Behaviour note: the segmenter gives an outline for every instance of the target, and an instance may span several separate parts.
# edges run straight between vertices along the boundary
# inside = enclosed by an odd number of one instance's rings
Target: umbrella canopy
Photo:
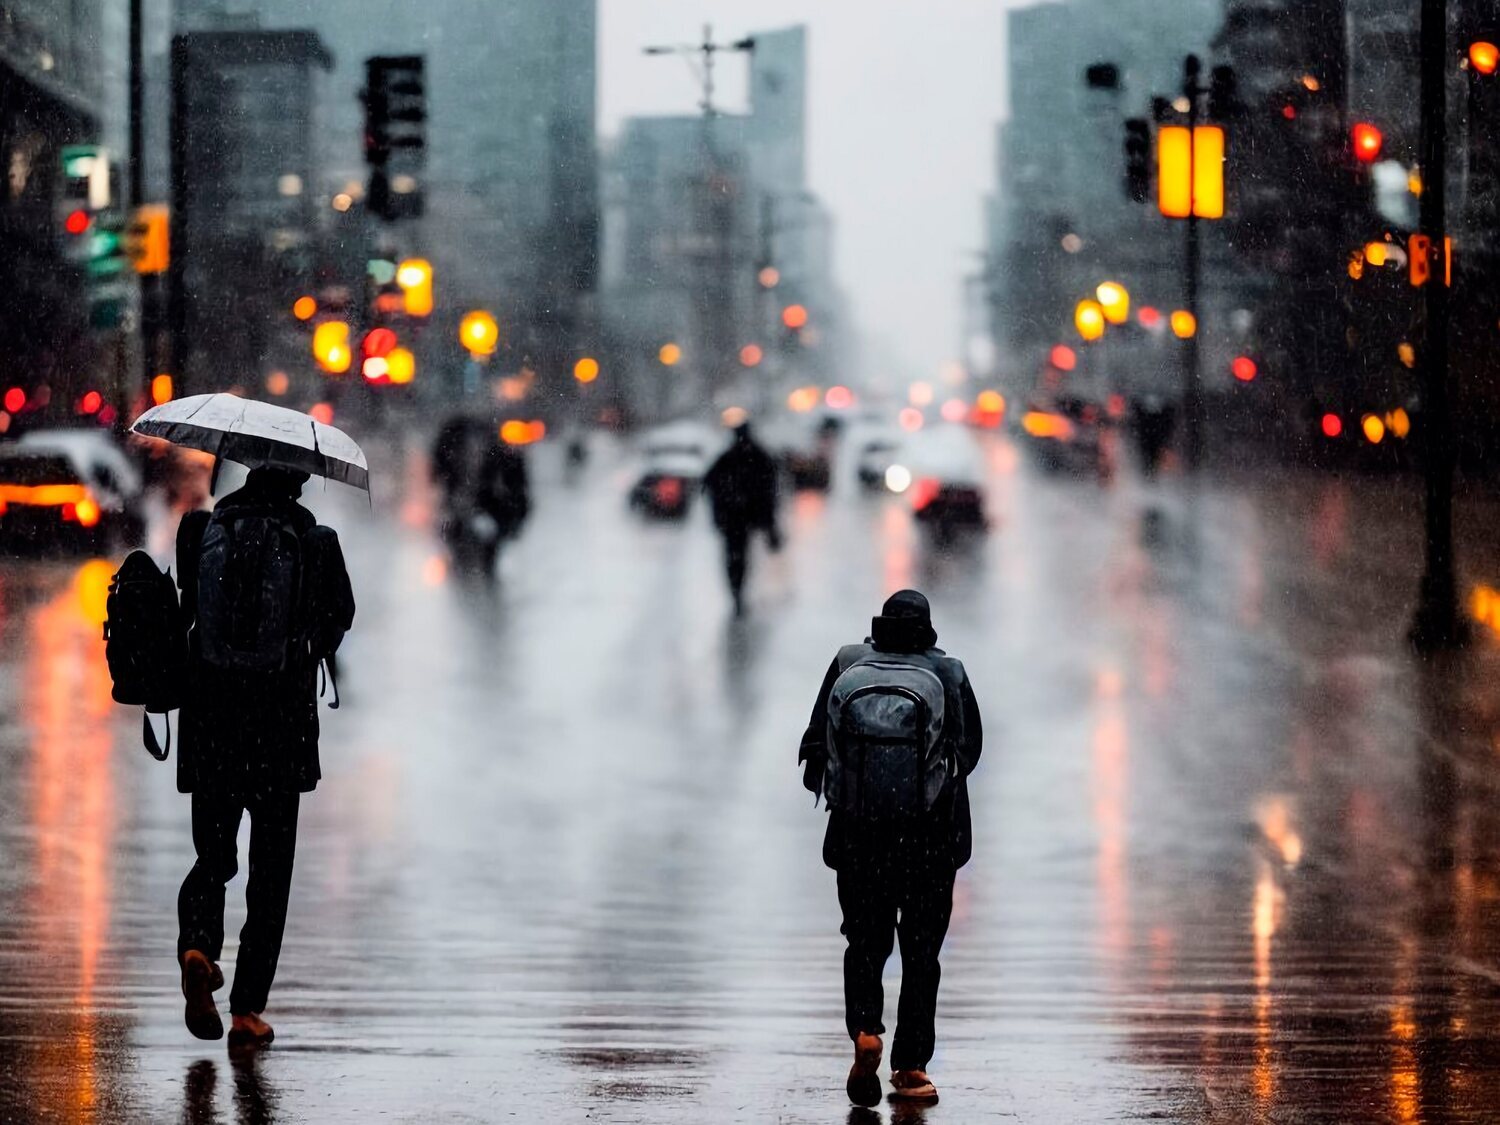
[[[307,414],[267,403],[221,393],[192,396],[156,406],[143,413],[131,428],[133,432],[215,455],[251,468],[267,466],[298,470],[369,490],[367,460],[357,443],[340,430],[317,421]]]

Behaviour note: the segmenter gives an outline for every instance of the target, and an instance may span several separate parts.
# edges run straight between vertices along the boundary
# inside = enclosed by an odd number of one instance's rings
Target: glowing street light
[[[1106,319],[1103,307],[1094,300],[1085,299],[1079,302],[1075,310],[1075,325],[1080,336],[1086,341],[1095,341],[1102,337],[1106,328]]]
[[[1129,295],[1127,290],[1117,282],[1107,281],[1097,286],[1096,295],[1108,324],[1121,325],[1127,322],[1129,313]]]
[[[464,316],[460,324],[460,341],[473,357],[492,356],[498,348],[499,334],[498,322],[492,314],[483,310],[474,310]]]
[[[403,291],[405,313],[410,316],[421,317],[430,316],[434,308],[433,289],[433,269],[431,263],[423,259],[408,259],[398,265],[395,276],[397,284]]]
[[[740,350],[739,357],[741,364],[748,368],[754,368],[762,362],[764,356],[763,349],[755,344],[747,344]]]
[[[1172,312],[1170,319],[1170,325],[1174,335],[1180,339],[1190,339],[1197,333],[1197,319],[1190,311],[1178,309]]]
[[[795,330],[805,327],[809,320],[809,313],[805,306],[798,304],[794,304],[785,308],[782,313],[783,324],[789,329]]]
[[[600,373],[600,365],[597,359],[586,356],[579,359],[574,366],[573,372],[575,380],[581,384],[591,383],[597,379]]]
[[[1493,42],[1481,40],[1470,44],[1468,55],[1470,64],[1477,73],[1484,75],[1493,75],[1500,66],[1500,48]]]
[[[673,367],[681,361],[683,353],[681,347],[675,343],[668,342],[662,346],[658,354],[659,361],[666,367]]]
[[[312,352],[319,365],[324,371],[334,374],[342,374],[348,371],[352,363],[353,357],[350,341],[350,325],[342,321],[326,321],[315,326],[312,342]]]

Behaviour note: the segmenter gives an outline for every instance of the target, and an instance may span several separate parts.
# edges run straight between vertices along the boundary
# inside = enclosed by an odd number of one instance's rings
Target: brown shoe
[[[872,1107],[878,1105],[881,1097],[881,1088],[878,1070],[882,1059],[883,1047],[880,1036],[862,1033],[855,1039],[855,1059],[846,1083],[846,1091],[851,1101],[857,1106]]]
[[[892,1102],[898,1101],[933,1104],[939,1101],[938,1092],[925,1071],[917,1069],[893,1071],[891,1080],[893,1089],[889,1097]]]
[[[184,1021],[191,1034],[202,1040],[216,1040],[224,1037],[224,1027],[213,998],[213,992],[224,983],[221,970],[199,950],[187,950],[181,958],[182,990],[185,1000]]]
[[[244,1015],[234,1015],[228,1038],[228,1046],[230,1050],[253,1049],[269,1045],[274,1039],[274,1030],[258,1013]]]

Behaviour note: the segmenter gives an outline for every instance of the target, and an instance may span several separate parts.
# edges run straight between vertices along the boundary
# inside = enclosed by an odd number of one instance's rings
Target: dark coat
[[[703,486],[710,499],[715,524],[722,531],[769,530],[775,527],[777,498],[777,466],[768,452],[748,436],[739,436],[727,450],[717,458],[704,477]]]
[[[967,778],[977,766],[982,752],[983,734],[979,708],[966,673],[960,672],[957,682],[945,682],[947,714],[963,716],[954,745],[959,774],[924,820],[892,840],[888,833],[863,832],[861,824],[839,809],[831,809],[822,851],[825,864],[836,871],[855,870],[865,859],[886,866],[892,858],[919,860],[923,864],[958,869],[968,862],[972,852],[972,829]],[[828,754],[828,700],[841,670],[836,656],[825,676],[800,746],[799,762],[804,768],[804,787],[820,795]],[[911,646],[883,651],[920,651]],[[887,855],[892,846],[901,854],[898,858]],[[944,738],[949,737],[949,727],[945,725]]]
[[[184,617],[191,631],[187,698],[179,714],[178,791],[236,794],[246,797],[271,792],[311,792],[322,774],[318,757],[317,660],[333,653],[352,622],[355,603],[337,537],[328,528],[319,533],[318,549],[304,555],[303,579],[312,611],[316,650],[280,672],[263,674],[231,673],[210,666],[202,659],[196,626],[198,601],[197,564],[209,512],[193,512],[183,518],[177,534],[177,570]],[[219,501],[220,510],[238,505],[285,504],[300,536],[317,526],[315,516],[288,496],[260,493],[248,485]]]

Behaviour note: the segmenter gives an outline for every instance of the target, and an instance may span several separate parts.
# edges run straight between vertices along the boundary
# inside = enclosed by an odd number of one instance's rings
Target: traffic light
[[[1144,118],[1133,118],[1125,120],[1125,186],[1127,197],[1137,203],[1145,203],[1150,193],[1150,162],[1151,136],[1149,123]]]
[[[137,207],[126,231],[126,249],[137,274],[145,275],[166,273],[170,265],[170,232],[169,209],[164,205],[153,204]]]
[[[423,259],[409,259],[400,263],[395,274],[395,279],[403,294],[403,310],[409,317],[429,317],[434,309],[433,286],[433,269],[431,263]]]
[[[1227,65],[1217,65],[1211,70],[1207,109],[1209,120],[1223,122],[1234,116],[1238,106],[1235,75],[1232,67]]]
[[[422,216],[424,205],[420,177],[425,164],[427,118],[424,57],[420,56],[381,56],[368,59],[366,85],[362,93],[365,111],[365,155],[371,171],[367,202],[370,212],[389,221]]]

